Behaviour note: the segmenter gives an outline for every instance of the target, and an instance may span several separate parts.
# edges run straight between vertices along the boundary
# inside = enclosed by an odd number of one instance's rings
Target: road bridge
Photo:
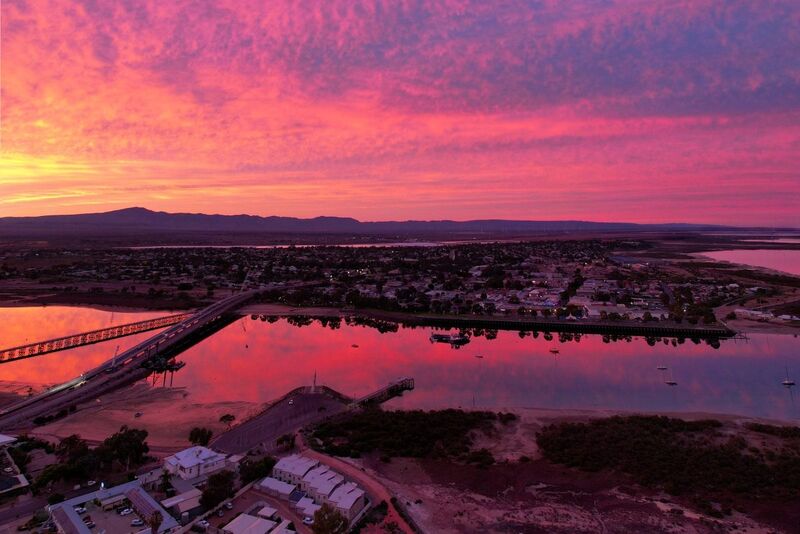
[[[179,322],[96,367],[71,380],[8,407],[0,411],[0,430],[30,427],[35,419],[66,412],[73,406],[93,399],[117,388],[145,377],[150,371],[143,367],[143,363],[154,357],[175,354],[228,324],[237,317],[236,311],[259,294],[259,289],[237,293],[186,317]]]
[[[28,344],[0,350],[0,363],[4,363],[39,356],[46,354],[101,342],[113,339],[171,326],[182,322],[191,317],[193,313],[183,313],[114,326]]]

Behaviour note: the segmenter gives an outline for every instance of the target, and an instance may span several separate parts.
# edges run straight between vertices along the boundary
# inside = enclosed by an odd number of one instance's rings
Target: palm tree
[[[149,517],[147,522],[151,529],[151,534],[157,534],[160,527],[163,521],[162,513],[158,511],[154,511]]]

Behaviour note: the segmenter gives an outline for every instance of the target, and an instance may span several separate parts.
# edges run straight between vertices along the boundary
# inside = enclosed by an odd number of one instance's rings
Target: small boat
[[[671,379],[670,379],[665,381],[665,384],[669,386],[677,386],[678,383],[675,380]]]
[[[469,338],[465,335],[460,333],[444,334],[439,334],[435,333],[430,336],[430,342],[448,343],[454,346],[458,346],[463,345],[469,343]]]
[[[560,353],[559,349],[555,348],[551,348],[549,352],[555,355]]]
[[[475,358],[479,359],[483,359],[485,357],[482,355],[475,355]]]
[[[662,365],[658,365],[660,366],[657,366],[657,370],[662,371],[663,371],[667,370],[667,366]]]
[[[351,347],[354,348],[359,348],[359,345],[357,344],[352,344]]]
[[[782,381],[782,385],[785,387],[790,388],[790,387],[795,386],[795,381],[789,378],[788,370],[788,366],[786,369],[786,378]]]

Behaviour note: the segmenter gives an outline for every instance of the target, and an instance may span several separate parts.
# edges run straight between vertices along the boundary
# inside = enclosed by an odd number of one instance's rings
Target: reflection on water
[[[703,252],[703,255],[719,261],[724,261],[741,264],[767,268],[797,275],[800,275],[800,250],[756,249],[758,250],[730,250]]]
[[[311,384],[314,379],[351,396],[364,395],[399,377],[408,375],[416,379],[416,390],[389,404],[401,407],[525,407],[717,412],[789,419],[799,418],[793,389],[781,386],[787,370],[792,378],[800,379],[800,338],[783,335],[751,335],[749,341],[724,340],[718,349],[689,341],[682,344],[636,338],[608,343],[596,335],[584,335],[562,343],[556,334],[550,341],[544,335],[520,337],[518,332],[499,331],[494,339],[475,337],[458,351],[443,343],[430,343],[430,328],[401,328],[396,332],[383,333],[366,326],[323,327],[318,321],[300,327],[283,320],[272,323],[242,318],[179,356],[187,365],[174,376],[174,386],[186,387],[196,402],[239,401],[261,402],[271,400],[298,386]],[[65,380],[112,356],[117,340],[29,360],[0,365],[0,380],[26,380],[38,383]],[[51,325],[51,332],[59,334],[96,327],[109,320],[109,313],[83,309],[37,308],[0,310],[0,338],[8,339],[7,330],[24,331],[42,321]],[[129,347],[137,340],[125,337],[117,342]],[[138,314],[118,320],[130,321],[153,314]],[[673,388],[665,384],[670,378],[679,384]]]

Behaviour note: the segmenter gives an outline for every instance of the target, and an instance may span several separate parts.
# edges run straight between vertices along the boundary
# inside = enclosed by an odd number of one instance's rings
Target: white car
[[[207,528],[211,525],[210,524],[207,520],[200,520],[198,523],[201,527],[206,528]]]
[[[227,510],[231,510],[233,509],[233,505],[232,502],[227,502],[226,504],[225,502],[225,507]]]
[[[121,516],[125,516],[129,515],[133,513],[133,510],[129,508],[124,508],[120,513]]]
[[[139,518],[136,518],[131,521],[131,526],[137,527],[145,525],[143,520]]]
[[[311,517],[307,516],[302,520],[303,524],[308,525],[313,525],[314,521],[315,520]]]
[[[86,508],[81,506],[74,508],[74,511],[79,514],[83,514],[87,512]]]

